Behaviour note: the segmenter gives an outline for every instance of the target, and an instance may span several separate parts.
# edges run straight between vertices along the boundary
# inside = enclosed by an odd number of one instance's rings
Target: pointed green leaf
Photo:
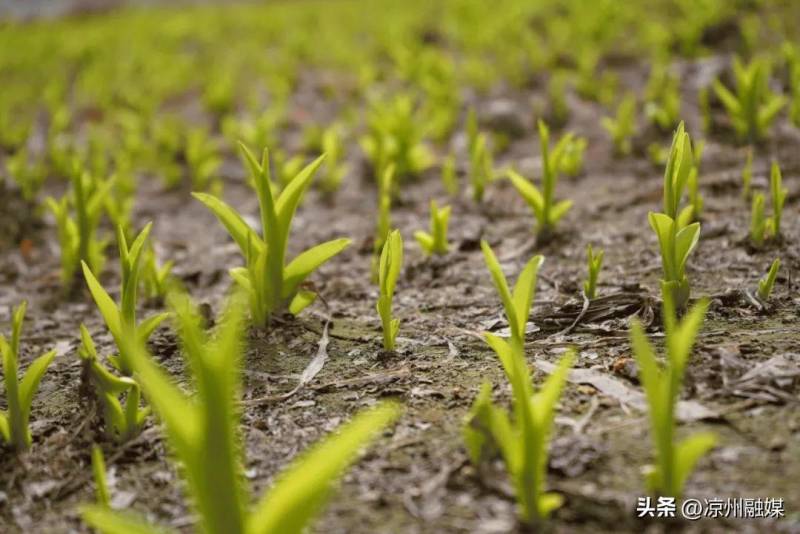
[[[352,240],[345,238],[329,241],[313,247],[300,254],[289,263],[284,270],[284,277],[283,298],[288,298],[294,294],[300,284],[315,270],[320,266],[341,252],[351,244]]]
[[[295,316],[315,301],[317,294],[311,291],[301,290],[294,296],[289,306],[289,312]]]
[[[675,470],[674,474],[675,480],[675,488],[679,493],[684,486],[686,481],[700,459],[717,444],[717,440],[716,435],[708,431],[694,434],[677,444],[675,452]]]
[[[519,337],[523,339],[527,321],[530,314],[530,310],[535,296],[536,284],[538,271],[544,261],[544,257],[539,254],[530,259],[520,274],[516,282],[513,292],[512,297],[517,323],[516,328],[511,330]]]
[[[131,512],[116,511],[101,505],[86,505],[79,508],[82,518],[86,523],[104,534],[165,534],[172,531],[153,526],[147,523],[145,519]]]
[[[293,462],[279,477],[277,481],[258,503],[248,519],[246,534],[300,534],[322,507],[332,492],[332,484],[354,460],[359,450],[375,437],[388,425],[399,417],[401,410],[396,405],[384,404],[358,414],[335,434],[328,437]]]
[[[564,200],[555,204],[550,213],[550,219],[547,223],[551,225],[555,225],[569,210],[573,205],[573,201],[569,200]]]
[[[481,240],[481,246],[487,267],[503,304],[508,322],[513,334],[518,336],[523,333],[517,331],[519,323],[517,316],[513,298],[506,279],[498,260],[490,246],[485,240]]]
[[[164,320],[168,318],[170,314],[167,312],[162,312],[149,317],[137,326],[137,334],[141,342],[147,342],[155,330]]]
[[[532,208],[538,219],[544,211],[544,198],[538,188],[525,178],[512,170],[508,170],[508,176],[514,186],[523,198],[530,206]]]
[[[258,235],[244,220],[240,215],[227,204],[213,196],[205,193],[194,192],[192,195],[208,207],[226,229],[239,247],[244,258],[251,257],[248,253],[248,242],[250,242],[252,247],[259,251],[265,247],[264,241]]]
[[[430,254],[432,252],[434,243],[434,239],[431,235],[424,231],[419,230],[414,233],[414,236],[420,245],[420,246],[425,252]]]
[[[691,253],[698,243],[700,234],[700,223],[693,223],[683,228],[677,232],[675,240],[675,248],[677,273],[679,277],[684,271],[686,263]]]
[[[19,388],[20,400],[20,408],[26,421],[28,417],[33,397],[37,390],[42,377],[56,355],[56,351],[52,350],[36,359],[28,368],[21,383]]]
[[[102,315],[107,326],[118,345],[123,337],[123,325],[119,310],[116,304],[97,280],[92,273],[88,265],[82,261],[81,264],[86,282],[96,304]]]
[[[302,197],[303,193],[312,181],[315,173],[325,158],[325,154],[323,154],[305,167],[293,178],[281,193],[276,203],[276,211],[278,220],[284,234],[288,231],[289,224]]]

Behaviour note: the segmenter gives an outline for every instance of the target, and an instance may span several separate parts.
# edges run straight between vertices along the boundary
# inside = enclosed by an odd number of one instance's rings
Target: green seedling
[[[544,261],[544,256],[537,255],[530,259],[521,272],[512,292],[510,289],[499,262],[487,241],[482,240],[481,245],[487,267],[490,272],[493,282],[502,301],[504,309],[509,325],[512,340],[516,339],[521,344],[524,340],[526,326],[535,294],[535,285],[538,271]]]
[[[524,354],[524,330],[534,297],[537,272],[543,260],[542,256],[536,256],[530,260],[521,273],[512,294],[493,251],[486,242],[481,242],[487,265],[504,306],[512,337],[507,341],[491,333],[484,333],[484,338],[500,360],[513,393],[513,420],[506,411],[491,402],[491,385],[485,383],[471,410],[463,431],[464,438],[472,461],[477,464],[492,450],[499,450],[515,489],[521,521],[529,524],[547,518],[564,501],[560,495],[546,491],[546,469],[549,443],[557,404],[575,357],[574,351],[570,351],[562,358],[556,370],[538,391],[534,388]]]
[[[163,313],[154,315],[137,324],[136,317],[136,305],[143,249],[149,235],[152,223],[148,223],[129,247],[121,227],[118,227],[117,235],[120,254],[121,285],[120,290],[120,304],[116,304],[99,282],[86,262],[82,264],[83,272],[87,285],[119,351],[118,356],[108,358],[113,366],[125,375],[131,375],[130,356],[126,350],[125,339],[132,336],[143,342],[147,341],[152,333],[169,314]]]
[[[131,235],[131,216],[135,200],[135,183],[130,187],[125,184],[131,177],[124,172],[115,172],[110,179],[113,185],[109,193],[105,198],[104,205],[107,216],[113,227],[122,227],[126,236]]]
[[[679,224],[682,228],[694,221],[699,221],[702,216],[704,205],[704,200],[699,190],[699,175],[703,152],[705,145],[704,141],[700,141],[694,144],[693,157],[693,165],[687,178],[687,188],[689,204],[681,213],[679,217]]]
[[[649,161],[656,167],[661,167],[666,164],[669,154],[669,148],[657,142],[648,144],[647,151]]]
[[[747,147],[746,158],[744,166],[742,170],[742,196],[746,199],[750,198],[751,192],[751,187],[753,171],[752,169],[753,165],[753,148],[752,145]]]
[[[123,443],[131,439],[139,434],[150,411],[150,407],[140,408],[139,403],[141,395],[138,383],[130,377],[118,377],[112,373],[100,362],[93,339],[85,326],[80,324],[81,346],[79,354],[83,367],[83,378],[84,382],[93,393],[102,410],[106,432],[108,436],[118,443]],[[122,394],[126,395],[124,405],[120,398]]]
[[[770,191],[772,203],[772,216],[768,218],[766,223],[768,237],[778,239],[781,237],[781,222],[783,209],[788,190],[782,186],[782,175],[777,162],[773,162],[771,167],[770,184]]]
[[[56,355],[56,351],[52,350],[40,356],[30,364],[21,381],[17,379],[20,350],[20,339],[25,315],[27,308],[27,302],[23,301],[12,313],[12,331],[10,344],[4,336],[0,334],[0,352],[2,360],[7,410],[0,410],[0,434],[4,441],[20,452],[31,447],[32,439],[29,427],[30,412],[33,397],[37,390],[42,377]]]
[[[278,146],[278,134],[286,122],[288,113],[287,104],[283,99],[274,102],[261,113],[255,116],[244,117],[240,120],[236,120],[233,116],[229,115],[223,120],[222,127],[224,134],[231,144],[242,142],[249,146]]]
[[[604,250],[599,250],[595,253],[591,244],[587,245],[587,246],[587,279],[584,283],[583,288],[584,295],[587,299],[592,300],[596,297],[596,292],[598,276],[602,266],[604,255]]]
[[[780,267],[780,259],[776,258],[772,263],[768,272],[763,278],[759,280],[757,294],[760,300],[766,303],[770,298],[777,276],[778,271]]]
[[[575,54],[577,74],[575,86],[578,94],[584,99],[605,104],[610,103],[617,91],[618,79],[615,73],[605,70],[602,74],[598,73],[598,67],[601,57],[601,53],[594,45],[577,50]]]
[[[186,136],[185,147],[185,157],[193,190],[205,191],[209,190],[218,196],[221,192],[222,183],[216,175],[222,162],[219,152],[218,142],[211,138],[205,129],[197,128],[189,131]]]
[[[394,230],[388,236],[381,251],[379,266],[379,281],[380,295],[376,306],[381,321],[383,333],[383,346],[386,351],[394,351],[396,338],[399,328],[400,320],[392,317],[392,302],[397,281],[403,261],[403,241],[399,230]]]
[[[770,190],[772,205],[772,216],[765,217],[765,197],[763,193],[757,193],[753,195],[751,214],[750,237],[753,244],[757,247],[762,246],[767,239],[780,239],[782,214],[783,208],[788,190],[783,188],[781,172],[777,163],[773,162],[771,169],[770,184]]]
[[[582,172],[584,163],[584,153],[588,144],[586,138],[582,137],[578,137],[571,133],[567,133],[556,144],[552,150],[551,157],[556,166],[555,171],[558,173],[574,177]]]
[[[456,170],[456,163],[455,154],[451,152],[442,162],[441,173],[441,178],[444,189],[451,196],[455,196],[458,192],[459,185]]]
[[[487,185],[493,178],[494,171],[492,154],[488,145],[486,133],[478,133],[470,149],[470,165],[469,176],[472,187],[472,193],[474,201],[478,203],[482,202]]]
[[[92,463],[92,470],[95,488],[96,503],[98,507],[110,508],[110,494],[107,481],[105,461],[101,448],[96,444],[92,448],[92,453],[91,457]]]
[[[241,384],[242,339],[244,326],[241,303],[235,298],[229,303],[213,339],[203,330],[198,312],[185,296],[176,296],[170,299],[177,320],[180,339],[196,390],[194,398],[183,392],[155,362],[141,344],[131,349],[133,366],[147,396],[164,425],[167,439],[182,467],[179,471],[196,517],[198,531],[208,534],[300,534],[321,510],[333,491],[333,483],[356,458],[359,450],[399,416],[400,409],[392,404],[381,404],[357,415],[334,435],[328,437],[295,460],[278,478],[266,494],[253,504],[243,475],[245,463],[238,422],[240,418],[239,395]],[[114,511],[103,505],[81,506],[81,516],[90,526],[108,534],[166,532],[137,515]]]
[[[632,150],[632,138],[635,132],[636,126],[636,97],[632,94],[627,94],[621,101],[618,106],[614,117],[603,117],[601,123],[610,135],[613,141],[615,154],[619,156],[626,156],[630,154]]]
[[[162,299],[166,296],[168,288],[173,280],[172,269],[175,263],[171,260],[167,261],[159,265],[154,247],[151,245],[145,249],[142,261],[141,280],[143,290],[146,297],[150,299]]]
[[[260,164],[244,145],[240,144],[242,155],[254,181],[260,207],[262,236],[255,232],[235,210],[218,198],[208,194],[195,192],[193,196],[207,206],[226,229],[239,247],[247,266],[235,268],[230,271],[232,277],[249,295],[252,320],[256,325],[265,325],[272,315],[288,307],[288,311],[295,315],[313,302],[316,296],[313,292],[301,289],[301,285],[313,271],[346,248],[350,243],[350,239],[335,239],[305,250],[287,265],[285,259],[291,223],[300,200],[325,156],[321,156],[304,168],[290,180],[276,199],[273,194],[269,165],[269,152],[265,147]]]
[[[367,116],[368,132],[361,140],[361,146],[374,169],[376,179],[380,178],[382,172],[388,164],[394,164],[398,179],[418,176],[433,163],[432,154],[424,142],[425,133],[424,124],[415,108],[415,102],[409,95],[401,94],[388,101],[377,102],[369,111]]]
[[[747,140],[753,142],[762,140],[766,134],[775,118],[786,103],[786,99],[781,95],[771,92],[768,85],[770,75],[768,63],[762,59],[755,59],[745,66],[739,58],[734,58],[732,66],[735,82],[735,94],[722,84],[719,80],[715,80],[713,86],[716,95],[728,112],[733,127],[740,139]]]
[[[427,255],[433,254],[442,255],[447,253],[449,249],[447,237],[448,224],[451,211],[451,206],[446,206],[439,208],[435,200],[431,200],[430,207],[431,212],[430,221],[430,233],[423,231],[418,231],[413,235]]]
[[[672,129],[679,121],[681,106],[681,100],[679,82],[678,78],[670,74],[666,65],[660,63],[653,66],[645,92],[645,98],[644,113],[648,120],[663,132]]]
[[[634,320],[631,329],[631,342],[648,403],[651,433],[655,451],[655,465],[648,468],[646,478],[649,490],[660,495],[675,497],[681,496],[685,483],[699,459],[715,446],[716,438],[713,433],[701,432],[675,443],[676,418],[675,409],[680,393],[686,368],[696,336],[702,325],[708,305],[708,300],[702,300],[692,308],[679,323],[676,318],[671,293],[665,290],[663,308],[667,359],[666,364],[662,367],[638,320]]]
[[[340,187],[344,177],[348,170],[347,164],[343,161],[344,155],[344,145],[337,127],[333,126],[325,129],[321,136],[321,148],[323,153],[327,155],[321,171],[321,178],[319,182],[319,187],[322,192],[329,197],[335,193]]]
[[[105,260],[103,252],[107,242],[97,237],[98,228],[103,211],[105,200],[113,185],[112,181],[101,182],[92,178],[87,172],[74,171],[71,178],[72,192],[57,201],[51,197],[46,198],[46,204],[55,217],[58,230],[58,237],[61,250],[61,276],[64,284],[71,285],[74,281],[77,270],[82,261],[91,267],[92,272],[101,272]]]
[[[27,148],[23,147],[18,149],[15,153],[7,157],[5,162],[7,174],[18,186],[23,199],[29,202],[33,202],[41,189],[47,176],[44,165],[39,161],[31,162]]]
[[[685,271],[687,260],[699,241],[700,223],[688,224],[684,226],[681,222],[690,219],[691,205],[684,209],[683,213],[679,213],[680,201],[691,171],[694,167],[690,137],[684,130],[682,121],[674,135],[665,171],[663,193],[664,213],[650,212],[648,216],[650,225],[658,237],[661,254],[663,271],[662,290],[670,292],[674,302],[681,310],[688,301],[690,294],[690,287]]]
[[[533,211],[537,222],[537,236],[546,237],[554,230],[557,223],[567,212],[572,206],[572,200],[555,201],[554,197],[557,180],[557,171],[563,150],[551,153],[549,149],[549,131],[546,125],[540,121],[538,126],[539,130],[542,159],[542,186],[541,190],[513,170],[509,170],[508,176],[514,186]]]
[[[566,124],[569,117],[570,111],[566,98],[568,86],[568,80],[567,75],[562,69],[553,73],[548,82],[547,91],[550,114],[550,120],[554,125],[559,126]]]

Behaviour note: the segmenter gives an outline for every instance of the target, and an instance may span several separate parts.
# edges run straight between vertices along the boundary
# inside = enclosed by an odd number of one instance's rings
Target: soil
[[[571,118],[564,128],[589,138],[585,172],[559,182],[556,196],[575,200],[556,237],[545,245],[534,242],[532,214],[505,179],[490,185],[483,206],[471,201],[463,175],[464,194],[448,199],[434,167],[418,180],[404,185],[391,217],[406,239],[406,260],[394,303],[401,322],[399,349],[391,355],[381,351],[376,286],[369,281],[377,193],[355,142],[349,147],[350,172],[332,204],[311,190],[295,218],[290,246],[293,253],[333,237],[352,236],[355,244],[311,276],[322,299],[295,319],[280,316],[269,329],[251,329],[244,367],[242,428],[247,455],[246,472],[254,494],[259,494],[294,456],[363,407],[389,397],[405,404],[405,414],[351,469],[313,531],[326,533],[425,532],[506,532],[520,530],[508,481],[499,461],[480,474],[468,463],[461,436],[462,421],[483,380],[493,383],[496,401],[507,404],[511,395],[499,362],[477,333],[506,327],[478,245],[482,237],[492,245],[512,278],[533,253],[545,254],[527,341],[527,356],[538,382],[545,376],[540,362],[555,362],[567,347],[577,347],[584,380],[568,384],[561,402],[549,462],[549,485],[566,499],[546,529],[556,532],[800,532],[800,336],[797,289],[800,189],[800,133],[781,118],[755,154],[754,188],[766,191],[770,160],[779,160],[788,189],[782,243],[756,250],[748,246],[749,204],[741,198],[740,175],[746,151],[720,129],[708,136],[699,184],[706,201],[700,245],[688,265],[694,297],[711,296],[711,307],[688,369],[682,399],[706,407],[701,418],[681,424],[680,434],[712,429],[719,437],[719,446],[701,461],[686,487],[686,498],[783,497],[787,517],[775,521],[718,519],[687,522],[636,519],[636,498],[646,495],[641,470],[652,459],[647,414],[599,386],[607,379],[640,391],[628,339],[628,321],[636,315],[649,322],[653,339],[660,339],[658,285],[661,269],[655,236],[647,224],[647,211],[660,209],[662,169],[650,163],[641,150],[629,158],[614,159],[610,140],[599,124],[605,108],[570,95]],[[0,464],[0,529],[4,532],[83,532],[75,506],[93,499],[90,464],[91,443],[102,442],[116,503],[140,511],[159,523],[189,532],[193,521],[157,423],[150,421],[142,436],[121,447],[104,440],[97,415],[79,391],[78,326],[85,322],[104,355],[114,350],[111,338],[87,292],[65,298],[58,280],[59,260],[54,221],[18,198],[16,191],[2,190],[0,196],[0,324],[8,325],[11,306],[27,298],[29,310],[22,342],[23,367],[46,349],[59,351],[32,405],[33,452],[17,456],[3,448]],[[196,300],[217,313],[231,284],[227,269],[241,263],[237,249],[211,214],[184,189],[164,190],[158,180],[141,179],[135,214],[137,227],[152,219],[160,257],[176,261],[175,271]],[[468,102],[483,113],[497,100],[511,100],[525,127],[495,160],[500,167],[512,165],[527,177],[538,176],[539,152],[530,104],[545,97],[542,86],[519,91],[500,86],[482,96],[468,95]],[[453,204],[450,255],[427,259],[410,236],[427,225],[430,198]],[[326,120],[335,104],[313,105],[318,80],[309,72],[293,100],[294,120],[285,131],[285,145],[291,149],[303,123]],[[580,285],[585,275],[585,246],[589,243],[606,251],[597,304],[567,333],[581,308]],[[226,201],[256,219],[258,209],[233,151],[222,166]],[[182,382],[186,377],[174,334],[167,325],[154,334],[150,347],[160,363]],[[332,318],[327,363],[314,380],[284,400],[315,353],[327,317]],[[746,296],[778,255],[783,262],[769,310],[758,310]],[[625,85],[642,88],[648,65],[633,62],[625,68]],[[701,74],[689,65],[682,67],[682,82],[689,95]],[[111,247],[104,285],[113,288],[120,282]],[[686,102],[683,112],[691,132],[700,132],[696,109]],[[461,133],[453,142],[459,162],[468,162]],[[670,132],[648,132],[645,137],[669,143]],[[142,303],[143,314],[161,309],[157,302]],[[708,64],[727,65],[724,53]]]

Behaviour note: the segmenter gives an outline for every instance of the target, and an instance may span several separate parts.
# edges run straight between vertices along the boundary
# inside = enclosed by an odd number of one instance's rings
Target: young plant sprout
[[[583,137],[578,137],[570,132],[563,136],[556,144],[552,151],[552,161],[556,164],[555,172],[574,177],[581,173],[584,163],[584,153],[587,146],[587,140]]]
[[[728,112],[733,127],[740,139],[753,142],[762,140],[766,134],[775,118],[787,101],[784,96],[771,92],[769,85],[770,70],[768,63],[764,59],[756,58],[745,66],[738,57],[733,60],[732,67],[735,80],[735,94],[726,87],[718,80],[714,81],[713,88],[718,98]]]
[[[753,157],[753,148],[751,144],[747,150],[745,163],[742,172],[742,183],[743,187],[742,192],[742,196],[746,199],[750,198],[751,192]]]
[[[483,133],[479,133],[471,146],[470,153],[470,168],[469,175],[472,188],[473,198],[475,202],[480,203],[483,199],[486,187],[493,177],[493,160],[491,152],[487,144],[487,136]]]
[[[86,263],[93,272],[101,272],[105,259],[103,253],[106,244],[105,240],[98,239],[97,232],[104,206],[105,200],[113,185],[111,180],[103,182],[94,179],[87,173],[75,170],[71,177],[72,193],[64,196],[58,201],[51,197],[46,198],[46,204],[55,217],[58,228],[58,238],[61,250],[61,277],[64,284],[69,286],[73,283],[78,268],[82,262]],[[74,216],[70,213],[74,209]]]
[[[680,498],[686,481],[700,458],[715,446],[716,438],[713,433],[703,432],[695,434],[678,443],[675,442],[675,410],[694,341],[704,319],[708,304],[708,300],[702,300],[691,309],[679,323],[677,319],[671,293],[665,290],[663,308],[667,358],[665,366],[659,365],[655,352],[648,340],[640,323],[634,319],[631,329],[631,341],[648,404],[652,439],[655,451],[655,465],[648,469],[646,479],[649,489],[660,495]]]
[[[107,481],[105,461],[101,448],[95,443],[92,448],[92,453],[91,457],[92,463],[92,470],[95,486],[96,506],[110,509],[110,494]]]
[[[443,255],[447,253],[449,249],[449,245],[447,239],[447,233],[449,218],[451,211],[451,206],[446,206],[439,208],[435,200],[431,200],[430,207],[431,212],[430,221],[430,233],[423,231],[417,231],[414,235],[421,247],[428,255],[432,254]]]
[[[197,392],[194,399],[184,393],[152,359],[141,344],[130,349],[132,364],[147,396],[164,425],[167,439],[183,468],[179,470],[197,518],[197,529],[207,534],[301,533],[323,506],[332,491],[332,484],[356,458],[358,451],[384,428],[398,417],[400,409],[393,404],[382,404],[357,415],[336,434],[325,439],[292,463],[259,501],[252,505],[242,472],[245,464],[238,426],[243,324],[242,307],[235,298],[229,303],[213,339],[202,328],[198,312],[185,296],[175,296],[171,301],[178,324],[178,331]],[[112,510],[103,504],[82,506],[81,515],[89,525],[105,533],[136,532],[164,532],[139,516]]]
[[[260,207],[262,236],[251,229],[240,215],[223,201],[209,194],[196,192],[192,194],[210,209],[238,245],[246,263],[246,267],[235,268],[230,271],[232,278],[248,293],[252,320],[257,325],[265,325],[273,314],[281,311],[288,306],[288,311],[295,315],[313,302],[316,296],[313,292],[300,289],[301,284],[313,271],[346,248],[352,242],[348,239],[338,239],[329,241],[306,250],[289,263],[285,264],[286,250],[293,217],[302,196],[310,184],[325,156],[321,156],[304,168],[288,182],[276,200],[273,195],[269,166],[269,152],[265,147],[260,164],[244,145],[240,144],[242,155],[254,181]]]
[[[106,195],[104,203],[105,210],[109,220],[115,228],[121,226],[126,236],[130,236],[132,231],[131,226],[131,216],[134,204],[136,191],[134,182],[132,186],[126,183],[130,180],[130,176],[123,172],[115,172],[110,179],[113,185],[108,195]]]
[[[765,303],[769,300],[776,280],[778,271],[780,267],[780,259],[776,258],[772,263],[768,272],[763,278],[759,280],[757,294],[760,300]]]
[[[402,266],[403,258],[403,242],[399,229],[390,232],[382,248],[379,265],[379,281],[380,295],[376,307],[381,320],[383,335],[383,346],[386,351],[394,351],[396,338],[399,328],[400,320],[392,318],[392,303],[397,280]]]
[[[20,147],[13,155],[7,156],[5,164],[7,173],[9,176],[18,186],[23,199],[29,202],[34,201],[42,186],[47,176],[44,166],[40,161],[30,162],[28,151],[25,147]]]
[[[783,208],[788,190],[783,188],[781,172],[777,163],[773,162],[771,169],[770,184],[770,190],[772,202],[772,214],[769,218],[765,216],[765,197],[762,192],[754,194],[752,203],[750,235],[752,243],[757,247],[762,246],[767,239],[780,239],[780,230]]]
[[[343,160],[344,154],[344,147],[339,130],[335,125],[325,129],[321,136],[321,148],[326,157],[321,169],[321,178],[318,185],[323,194],[330,198],[340,187],[343,179],[348,169],[346,164]]]
[[[455,154],[451,152],[442,162],[441,174],[441,178],[444,189],[449,195],[453,196],[458,193],[458,180],[456,172],[456,163]]]
[[[79,354],[83,367],[83,378],[95,396],[98,403],[102,410],[105,429],[108,436],[118,443],[123,443],[131,439],[139,434],[150,411],[149,407],[140,408],[139,403],[141,395],[138,383],[130,377],[118,377],[111,373],[99,360],[95,344],[85,325],[80,324],[81,346]],[[124,393],[126,396],[124,405],[120,398]]]
[[[691,169],[687,178],[687,186],[689,205],[680,212],[679,217],[679,226],[684,227],[694,221],[699,221],[702,215],[704,204],[704,200],[699,190],[699,172],[705,143],[702,140],[694,144],[693,157],[693,164]]]
[[[174,263],[172,260],[167,261],[159,266],[154,248],[151,243],[145,250],[142,262],[143,262],[141,276],[142,288],[146,297],[150,299],[162,299],[166,296],[168,288],[173,279],[172,270]]]
[[[679,121],[681,106],[680,88],[678,78],[670,74],[666,65],[657,62],[652,68],[645,92],[646,92],[644,113],[648,120],[664,132],[674,127]]]
[[[217,176],[217,172],[222,162],[219,152],[219,145],[209,135],[206,129],[198,128],[189,131],[186,137],[185,154],[187,164],[189,168],[191,182],[193,189],[202,191],[211,190],[217,195],[221,194],[222,183]]]
[[[588,269],[587,279],[584,283],[583,288],[584,296],[589,300],[596,298],[596,291],[598,276],[602,266],[604,255],[604,250],[599,250],[595,253],[591,244],[587,245],[587,265]]]
[[[550,122],[557,126],[565,125],[569,117],[570,110],[566,100],[567,90],[567,74],[562,70],[558,70],[552,74],[548,82],[547,91],[550,114]]]
[[[511,291],[496,256],[488,243],[482,240],[481,246],[485,261],[496,289],[501,298],[511,334],[511,339],[524,344],[525,329],[533,302],[535,294],[535,284],[539,269],[544,261],[544,256],[537,255],[530,259],[521,272],[513,289]]]
[[[118,357],[108,357],[113,366],[125,375],[131,375],[130,357],[126,350],[125,338],[133,336],[144,342],[168,315],[167,313],[155,314],[138,325],[136,319],[136,305],[143,250],[151,229],[152,223],[148,223],[129,247],[120,226],[117,232],[120,254],[121,285],[120,292],[120,304],[117,305],[96,278],[87,264],[82,262],[84,277],[94,300],[119,350]]]
[[[563,150],[551,153],[549,149],[549,131],[546,125],[540,121],[538,125],[542,156],[542,186],[541,190],[513,170],[509,170],[508,175],[513,185],[532,209],[537,221],[537,235],[543,238],[547,237],[555,228],[556,224],[572,206],[572,200],[555,201],[555,189],[557,181],[557,170],[559,166],[559,161],[564,154]]]
[[[770,238],[780,239],[781,235],[781,222],[783,209],[788,190],[782,186],[782,176],[781,171],[777,163],[773,161],[771,168],[770,185],[770,191],[772,203],[772,216],[766,220],[767,233]]]
[[[603,117],[601,124],[609,133],[613,141],[615,154],[619,156],[626,156],[630,154],[632,150],[632,144],[631,140],[635,132],[636,126],[636,98],[634,94],[627,94],[620,102],[616,111],[615,117]]]
[[[388,101],[375,102],[367,114],[368,132],[361,140],[361,146],[375,171],[378,180],[386,165],[393,162],[398,179],[417,176],[433,164],[433,157],[424,141],[424,128],[418,114],[415,110],[415,103],[410,95],[401,94]]]
[[[648,216],[650,225],[657,235],[660,247],[664,277],[661,282],[662,292],[669,292],[674,304],[681,310],[688,301],[690,294],[690,286],[685,273],[686,264],[690,254],[696,246],[700,236],[700,223],[694,223],[681,226],[681,218],[686,221],[687,217],[679,212],[679,204],[694,163],[689,135],[684,130],[684,125],[682,121],[675,133],[665,171],[663,193],[664,213],[650,212]]]
[[[23,301],[12,313],[12,332],[10,342],[0,334],[0,353],[2,360],[7,410],[0,410],[0,437],[15,449],[19,451],[27,450],[31,445],[32,439],[29,427],[30,412],[33,397],[37,390],[42,377],[56,355],[56,351],[52,350],[40,356],[30,364],[21,381],[17,379],[20,350],[20,341],[24,318],[27,308],[27,302]]]
[[[491,386],[485,382],[471,410],[463,430],[463,435],[472,461],[477,464],[486,457],[489,450],[499,450],[514,487],[521,520],[529,524],[545,519],[562,504],[562,496],[546,491],[546,469],[549,443],[558,402],[569,371],[575,360],[574,351],[569,351],[561,360],[557,368],[537,391],[534,387],[524,354],[525,325],[534,299],[537,272],[543,261],[543,256],[535,256],[524,267],[512,292],[489,245],[484,241],[482,247],[487,265],[504,306],[512,337],[507,341],[491,333],[484,333],[484,338],[500,359],[513,393],[513,420],[506,411],[491,402]]]

